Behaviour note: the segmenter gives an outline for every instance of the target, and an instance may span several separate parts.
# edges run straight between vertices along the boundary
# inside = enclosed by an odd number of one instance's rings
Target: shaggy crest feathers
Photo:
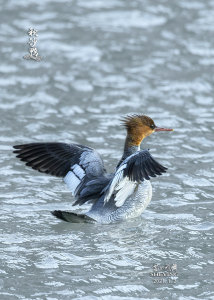
[[[125,127],[127,130],[133,127],[145,125],[153,129],[156,127],[156,126],[153,120],[149,117],[145,115],[141,114],[131,114],[133,115],[128,115],[122,118],[121,121],[121,125]]]

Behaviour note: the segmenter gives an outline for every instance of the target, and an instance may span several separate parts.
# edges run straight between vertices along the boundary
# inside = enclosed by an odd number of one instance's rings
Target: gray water
[[[214,0],[196,1],[145,0],[124,1],[120,0],[44,1],[1,0],[0,71],[0,160],[1,164],[0,175],[1,200],[0,221],[1,258],[0,279],[0,300],[61,299],[105,300],[140,299],[214,299],[213,276],[214,261],[213,256],[213,197],[214,169],[213,164],[214,152],[213,148],[214,78]],[[96,148],[102,156],[108,171],[113,171],[122,154],[125,132],[119,121],[120,117],[131,112],[139,112],[151,116],[157,125],[175,128],[174,132],[156,133],[146,139],[142,147],[149,148],[154,157],[169,169],[166,174],[152,180],[153,196],[151,203],[141,217],[125,222],[111,225],[85,224],[71,224],[60,221],[51,216],[50,211],[56,209],[72,210],[71,195],[60,179],[41,174],[24,166],[12,153],[12,144],[52,141],[80,143]],[[178,264],[176,281],[155,283],[150,275],[154,264],[163,265]],[[28,53],[28,38],[27,31],[30,26],[38,30],[37,50],[43,59],[39,62],[24,60],[23,56]]]

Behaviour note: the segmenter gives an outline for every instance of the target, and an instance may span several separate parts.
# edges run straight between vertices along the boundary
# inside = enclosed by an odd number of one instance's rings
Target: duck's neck
[[[133,138],[129,135],[127,134],[124,146],[124,149],[123,156],[125,156],[125,158],[140,150],[140,144],[133,141]]]
[[[122,157],[117,166],[118,167],[126,158],[140,150],[140,144],[138,144],[134,143],[132,138],[131,136],[127,134],[126,141],[125,139],[124,149]]]

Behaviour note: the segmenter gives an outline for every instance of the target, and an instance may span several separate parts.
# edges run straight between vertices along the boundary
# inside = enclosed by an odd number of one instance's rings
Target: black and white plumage
[[[155,177],[164,173],[167,169],[160,164],[153,158],[148,150],[140,150],[140,144],[145,137],[156,131],[172,131],[171,129],[159,128],[155,125],[152,119],[143,115],[134,115],[126,117],[123,121],[127,132],[123,155],[117,166],[116,171],[112,174],[107,174],[102,160],[99,154],[93,149],[89,147],[77,144],[53,143],[35,143],[19,145],[14,146],[17,157],[27,165],[40,172],[63,178],[74,198],[74,205],[81,205],[87,202],[92,204],[91,209],[82,215],[74,212],[61,211],[53,211],[52,214],[58,218],[68,222],[89,222],[110,223],[138,216],[143,212],[150,202],[152,195],[152,189],[150,181],[151,177]]]
[[[150,177],[156,177],[156,175],[160,175],[168,170],[157,162],[151,155],[148,150],[141,150],[143,151],[138,151],[133,154],[129,156],[120,164],[115,173],[111,181],[105,189],[104,203],[107,203],[114,193],[114,197],[115,205],[118,207],[122,206],[128,197],[133,194],[138,184],[139,184],[145,180],[150,180]]]
[[[59,177],[63,177],[65,182],[72,193],[76,200],[73,205],[82,204],[90,200],[96,199],[98,197],[108,178],[104,176],[105,172],[103,161],[97,152],[91,148],[77,144],[53,143],[34,143],[30,144],[18,145],[14,146],[15,150],[14,152],[20,160],[26,162],[26,165],[40,172],[52,175]],[[97,184],[93,181],[98,178],[99,178],[100,187],[97,190]]]

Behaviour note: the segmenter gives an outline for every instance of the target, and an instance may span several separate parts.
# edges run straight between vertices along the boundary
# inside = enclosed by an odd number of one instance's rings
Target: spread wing
[[[148,180],[152,177],[156,177],[156,175],[160,175],[165,172],[166,172],[167,168],[158,163],[151,155],[148,150],[144,150],[137,152],[125,159],[116,171],[114,176],[107,187],[103,191],[105,194],[104,203],[108,202],[113,194],[114,196],[115,205],[118,207],[122,206],[125,201],[134,191],[138,184],[144,180]]]
[[[40,172],[52,175],[59,177],[63,177],[65,182],[73,194],[77,199],[74,204],[82,204],[90,199],[86,198],[81,202],[80,195],[85,184],[99,177],[103,178],[105,171],[103,162],[100,156],[94,149],[84,146],[76,144],[54,143],[33,143],[31,144],[26,144],[13,146],[16,150],[14,152],[20,160],[26,162],[26,165]],[[91,194],[93,194],[93,187],[91,190]],[[104,186],[101,187],[101,191],[102,189]]]

